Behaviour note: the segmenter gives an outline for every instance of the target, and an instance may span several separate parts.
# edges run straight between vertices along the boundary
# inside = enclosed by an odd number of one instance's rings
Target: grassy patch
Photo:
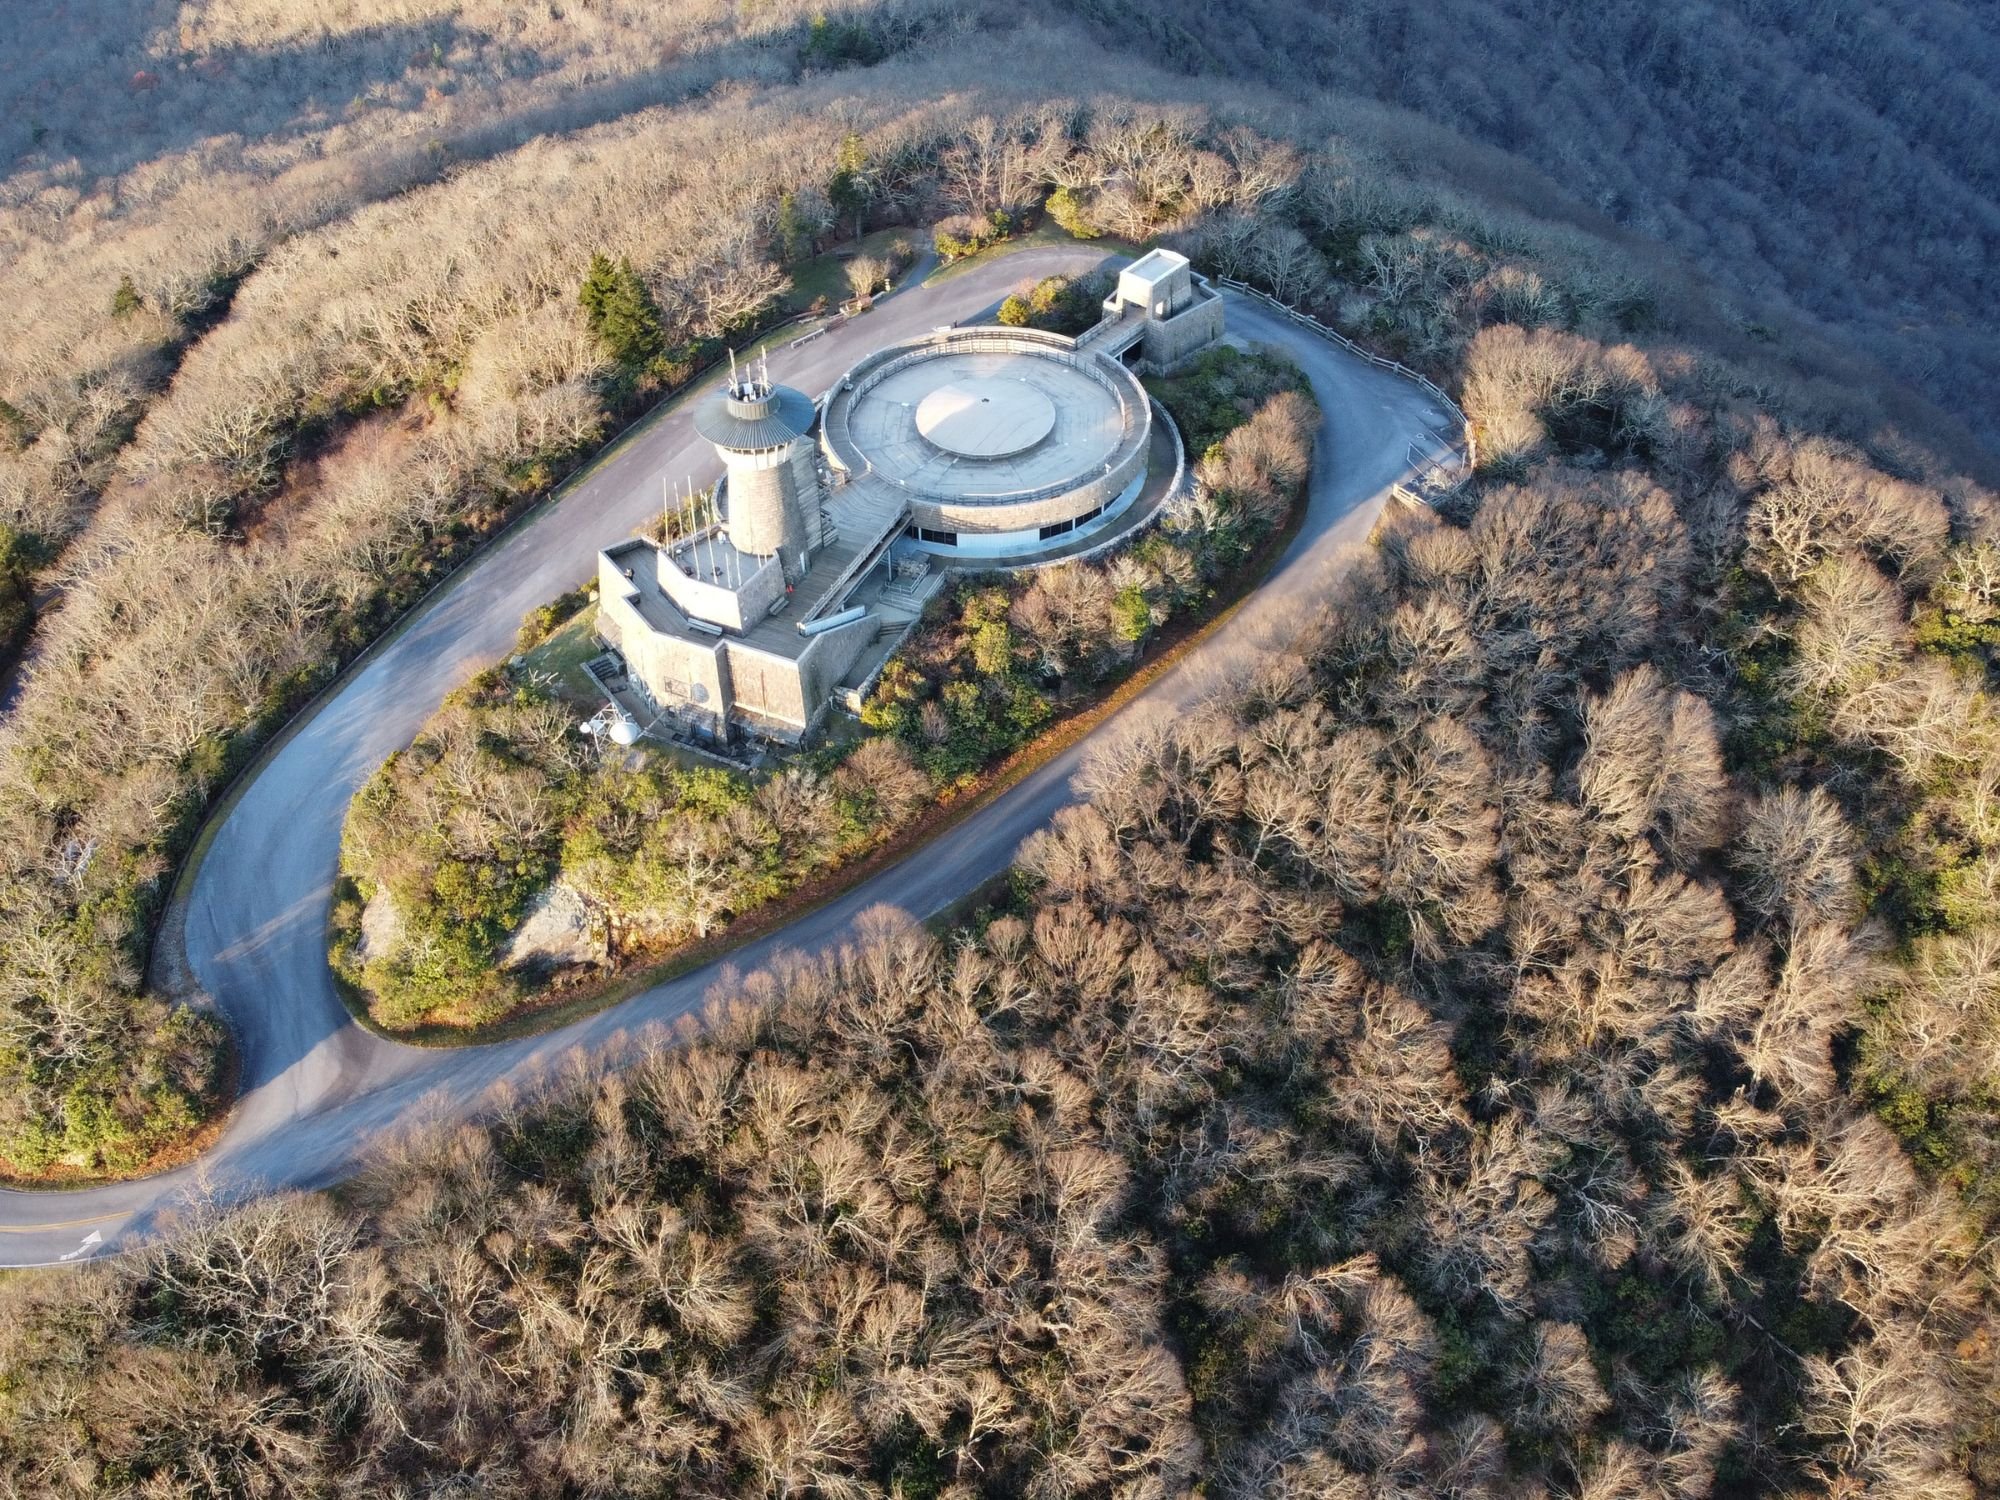
[[[959,258],[934,270],[926,281],[933,283],[946,281],[1000,258],[1034,249],[1059,248],[1082,248],[1101,252],[1107,256],[1123,255],[1132,259],[1144,253],[1146,246],[1106,235],[1087,241],[1077,239],[1052,222],[1045,219],[1034,228],[998,242],[977,253]]]
[[[897,240],[907,241],[913,249],[920,246],[925,236],[921,229],[892,227],[870,232],[858,242],[848,240],[802,262],[791,270],[793,285],[783,302],[788,311],[803,313],[823,298],[829,307],[835,307],[852,294],[845,270],[849,262],[862,255],[887,261]]]
[[[523,654],[519,670],[522,675],[546,675],[554,680],[557,691],[564,699],[593,709],[601,705],[601,694],[584,669],[585,664],[605,650],[597,639],[595,623],[596,611],[592,605],[558,627],[538,645]]]

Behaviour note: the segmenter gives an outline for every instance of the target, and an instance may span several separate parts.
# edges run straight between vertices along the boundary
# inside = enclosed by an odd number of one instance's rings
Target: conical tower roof
[[[800,391],[763,380],[748,380],[726,387],[722,393],[704,402],[695,415],[696,430],[704,439],[727,451],[752,452],[782,448],[810,431],[815,415],[814,403]]]

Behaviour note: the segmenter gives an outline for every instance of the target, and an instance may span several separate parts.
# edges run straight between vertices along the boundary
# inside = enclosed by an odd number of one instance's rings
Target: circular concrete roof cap
[[[1053,429],[1056,414],[1053,402],[1043,392],[1021,379],[965,377],[941,386],[924,396],[916,408],[916,430],[932,445],[948,453],[973,459],[997,459],[1024,452],[1042,442]]]

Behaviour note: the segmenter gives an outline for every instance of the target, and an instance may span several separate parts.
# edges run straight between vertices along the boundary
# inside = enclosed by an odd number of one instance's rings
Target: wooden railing
[[[1372,365],[1398,374],[1416,383],[1434,397],[1457,422],[1464,451],[1461,474],[1453,489],[1462,484],[1476,466],[1476,443],[1471,424],[1458,404],[1438,385],[1420,372],[1370,350],[1308,313],[1300,311],[1259,289],[1229,277],[1217,276],[1216,281],[1234,291],[1257,300],[1324,337]],[[1419,459],[1412,445],[1412,459]]]

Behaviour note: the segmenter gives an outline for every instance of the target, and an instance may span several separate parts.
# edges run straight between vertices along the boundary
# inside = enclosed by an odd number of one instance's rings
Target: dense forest
[[[1990,6],[1874,0],[1757,0],[1753,3],[1596,4],[1583,9],[1553,0],[1361,0],[1333,5],[1261,0],[1235,5],[1081,0],[1074,9],[1120,45],[1140,37],[1153,56],[1197,74],[1256,76],[1280,87],[1317,87],[1400,106],[1535,164],[1571,194],[1618,223],[1682,248],[1732,291],[1735,314],[1752,327],[1785,302],[1835,327],[1974,426],[1988,446],[2000,443],[2000,411],[1988,394],[2000,369],[2000,279],[1999,27]]]
[[[1950,868],[1957,912],[1903,913],[1909,964],[1883,970],[1865,904],[1881,810],[1895,804],[1967,842],[1903,848],[1931,866],[1971,853],[1991,798],[1971,686],[1887,622],[1958,604],[1985,550],[1951,542],[1946,508],[1823,446],[1790,443],[1743,399],[1718,392],[1683,415],[1703,440],[1672,459],[1603,463],[1608,427],[1525,419],[1551,451],[1514,481],[1484,482],[1454,516],[1401,512],[1328,614],[1230,696],[1104,747],[1084,775],[1091,799],[1031,844],[1013,896],[943,942],[882,916],[843,954],[742,981],[687,1039],[659,1038],[609,1076],[584,1067],[481,1125],[415,1134],[339,1195],[199,1211],[148,1255],[12,1287],[0,1306],[9,1387],[0,1459],[27,1492],[945,1495],[1447,1495],[1962,1494],[1991,1479],[1993,1314],[1980,1243],[1985,1123],[1970,1109],[1922,1172],[1869,1103],[1880,1088],[1925,1090],[1949,1114],[1992,1044],[1991,897],[1981,858]],[[1506,325],[1473,340],[1474,391],[1524,353]],[[1839,631],[1822,579],[1869,595],[1876,631]],[[1750,636],[1764,671],[1715,643]]]
[[[1498,160],[1411,118],[1335,98],[1304,109],[1252,84],[1151,71],[1042,14],[908,7],[590,7],[571,29],[432,0],[323,8],[244,1],[104,10],[93,67],[140,71],[100,128],[81,122],[106,83],[42,47],[9,46],[29,138],[5,208],[0,517],[53,599],[0,737],[0,1155],[17,1168],[131,1169],[210,1102],[210,1023],[142,984],[151,921],[201,810],[262,736],[422,585],[594,442],[617,404],[763,313],[811,243],[864,226],[1049,215],[1075,234],[1164,239],[1422,367],[1459,394],[1479,436],[1480,472],[1444,511],[1397,510],[1324,614],[1199,710],[1099,747],[1079,806],[1036,840],[999,903],[942,937],[880,915],[846,952],[732,982],[690,1037],[654,1037],[616,1070],[584,1064],[474,1125],[415,1132],[338,1193],[197,1209],[143,1254],[0,1286],[0,1488],[24,1494],[1095,1496],[1963,1496],[2000,1489],[1993,1248],[2000,1221],[2000,753],[1988,693],[2000,644],[2000,511],[1938,425],[1804,325],[1743,309],[1511,176],[1486,200],[1467,181]],[[599,258],[640,277],[662,328],[645,370],[622,367],[576,300]],[[1978,34],[1949,6],[1912,36],[1958,49],[1942,73],[1979,118]],[[264,79],[278,93],[228,141],[208,113]],[[1803,212],[1784,176],[1746,179],[1758,224]],[[353,106],[336,111],[302,85],[315,67],[352,69]],[[1935,158],[1976,186],[1992,131]],[[634,66],[656,9],[685,40]]]

